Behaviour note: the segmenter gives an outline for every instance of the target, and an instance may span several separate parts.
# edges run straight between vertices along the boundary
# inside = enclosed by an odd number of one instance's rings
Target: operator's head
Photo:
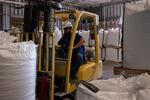
[[[64,33],[67,34],[71,33],[72,27],[73,27],[71,22],[67,21],[65,21],[63,25]]]

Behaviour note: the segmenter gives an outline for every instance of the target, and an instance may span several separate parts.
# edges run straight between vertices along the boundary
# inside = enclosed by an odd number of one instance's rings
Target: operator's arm
[[[85,43],[85,40],[81,37],[79,41],[74,47],[74,49],[78,48],[79,47]]]

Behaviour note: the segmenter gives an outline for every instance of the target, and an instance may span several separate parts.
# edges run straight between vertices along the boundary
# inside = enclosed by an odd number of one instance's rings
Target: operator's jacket
[[[63,50],[64,50],[64,52],[67,56],[68,53],[69,45],[71,37],[71,34],[66,34],[59,40],[58,45],[61,45]],[[73,54],[71,55],[78,54],[84,54],[85,50],[85,49],[83,45],[75,49],[73,49]],[[75,35],[74,46],[80,41],[80,38],[82,38],[78,33]]]
[[[83,45],[75,49],[73,49],[72,57],[71,64],[71,68],[70,75],[71,79],[75,79],[76,77],[76,73],[78,72],[80,65],[82,65],[85,59],[84,53],[85,55],[85,49]],[[69,34],[65,34],[60,40],[58,43],[58,45],[61,45],[62,46],[62,50],[64,50],[64,56],[66,56],[66,59],[68,54],[68,49],[71,37],[71,35]],[[74,46],[79,42],[82,37],[77,33],[75,36],[74,45]]]

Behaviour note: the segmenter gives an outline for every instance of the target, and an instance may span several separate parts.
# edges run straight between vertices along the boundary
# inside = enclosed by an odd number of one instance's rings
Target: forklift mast
[[[45,100],[50,99],[48,100],[53,100],[54,94],[54,61],[51,63],[49,63],[50,55],[51,54],[51,58],[54,59],[54,54],[55,54],[54,50],[55,50],[53,45],[52,48],[51,53],[50,51],[49,46],[50,36],[53,36],[52,29],[52,24],[53,14],[53,10],[58,10],[60,9],[60,5],[57,3],[53,2],[50,0],[28,0],[28,5],[25,5],[24,21],[23,28],[23,37],[25,37],[24,40],[32,40],[34,36],[34,38],[38,38],[36,42],[38,42],[38,58],[37,83],[37,96],[36,96],[38,100]],[[39,32],[39,22],[42,22],[43,24],[42,32],[43,33]],[[52,37],[52,41],[54,41],[53,39]],[[42,39],[42,43],[41,41]],[[38,37],[35,37],[36,36]]]

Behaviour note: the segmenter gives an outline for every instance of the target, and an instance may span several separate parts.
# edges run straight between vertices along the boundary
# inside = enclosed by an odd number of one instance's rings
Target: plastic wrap
[[[148,74],[144,74],[126,79],[122,76],[121,76],[118,78],[113,78],[106,80],[96,80],[89,82],[99,88],[99,91],[96,93],[95,93],[91,91],[87,88],[81,84],[79,85],[77,89],[76,100],[149,100],[150,96],[150,80],[150,76]]]
[[[150,94],[150,89],[146,89],[138,91],[138,93],[136,95],[136,100],[149,100]]]
[[[134,94],[130,93],[126,90],[127,89],[121,86],[121,85],[124,79],[123,77],[119,77],[121,78],[117,78],[106,80],[97,80],[90,82],[99,88],[100,90],[96,93],[91,92],[90,90],[81,84],[79,86],[77,90],[76,99],[79,100],[134,100],[135,96]]]
[[[150,2],[149,4],[150,0],[139,0],[141,1],[137,1],[135,5],[135,3],[129,4],[126,5],[126,10],[125,11],[126,15],[130,15],[141,12],[145,10],[150,9]]]
[[[13,43],[11,43],[7,45],[0,45],[0,81],[0,100],[35,100],[35,91],[36,67],[36,46],[33,42],[29,41],[31,42]]]

